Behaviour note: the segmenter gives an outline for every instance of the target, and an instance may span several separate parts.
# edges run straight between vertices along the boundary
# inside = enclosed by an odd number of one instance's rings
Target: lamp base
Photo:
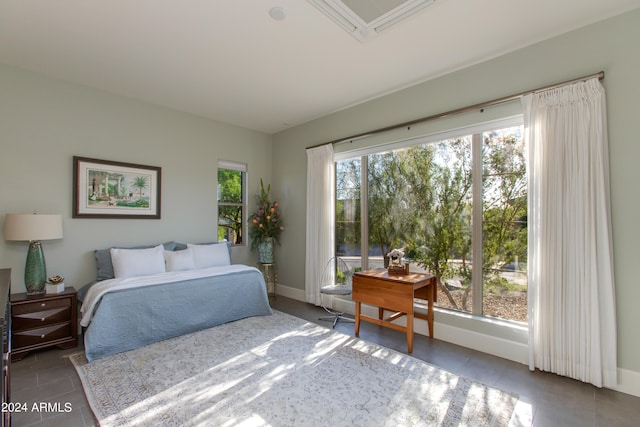
[[[25,270],[25,286],[27,291],[27,295],[39,295],[44,294],[46,281],[46,266],[41,241],[31,241],[29,245],[26,261]]]

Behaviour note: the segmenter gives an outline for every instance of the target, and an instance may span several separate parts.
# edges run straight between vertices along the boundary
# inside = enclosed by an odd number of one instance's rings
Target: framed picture
[[[110,218],[143,219],[160,219],[161,213],[161,168],[157,167],[79,157],[74,156],[73,187],[73,218]]]

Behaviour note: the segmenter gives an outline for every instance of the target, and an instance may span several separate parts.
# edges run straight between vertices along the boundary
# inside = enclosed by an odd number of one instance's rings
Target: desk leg
[[[412,353],[413,347],[413,331],[414,319],[413,310],[411,310],[411,312],[407,314],[407,324],[406,328],[408,347],[408,353]]]
[[[385,308],[379,307],[378,310],[378,316],[379,320],[382,320],[383,319],[384,309]]]
[[[433,307],[434,301],[437,295],[437,284],[436,279],[432,279],[430,286],[432,291],[432,295],[428,302],[428,309],[427,318],[429,333],[429,337],[432,338],[434,337],[434,314]]]
[[[361,302],[356,302],[355,313],[355,336],[359,338],[360,320],[361,306]]]

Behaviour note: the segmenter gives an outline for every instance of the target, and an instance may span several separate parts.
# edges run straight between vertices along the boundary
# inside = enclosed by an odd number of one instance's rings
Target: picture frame
[[[73,156],[73,218],[89,218],[148,219],[161,219],[161,168],[157,167],[130,163],[103,160]]]

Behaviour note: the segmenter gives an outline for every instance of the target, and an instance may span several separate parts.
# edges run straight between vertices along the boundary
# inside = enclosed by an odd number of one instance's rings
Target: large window
[[[442,138],[350,157],[344,155],[336,163],[336,252],[353,264],[358,264],[363,268],[383,267],[386,254],[393,248],[402,248],[410,262],[412,271],[428,271],[436,275],[439,281],[437,305],[443,308],[525,322],[527,313],[526,289],[527,241],[527,194],[522,125],[506,125],[502,127],[485,129],[479,127],[465,135],[447,135]]]
[[[236,245],[240,245],[244,244],[244,234],[246,219],[246,164],[223,161],[219,161],[218,168],[218,181],[217,190],[218,212],[218,241],[229,241]]]

